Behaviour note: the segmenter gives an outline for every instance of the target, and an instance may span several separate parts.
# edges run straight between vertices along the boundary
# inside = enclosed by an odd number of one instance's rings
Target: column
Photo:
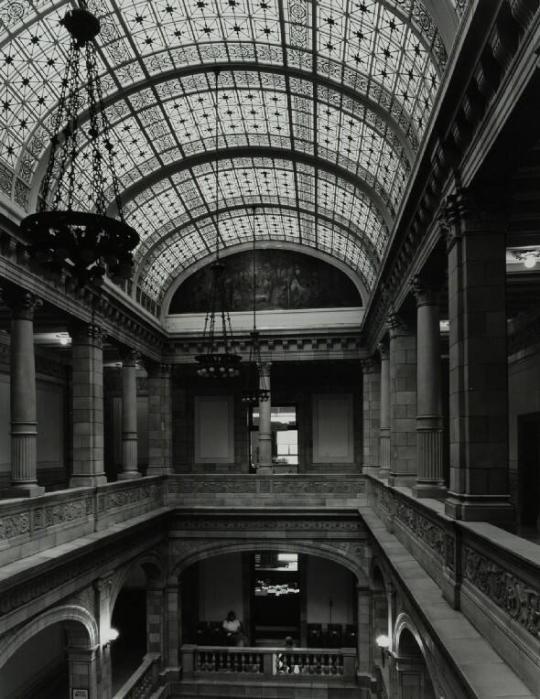
[[[147,475],[158,475],[172,473],[172,414],[171,365],[154,362],[147,362],[146,366],[148,375],[148,420],[149,462]]]
[[[131,350],[122,353],[122,472],[118,474],[118,480],[124,480],[133,479],[142,477],[138,469],[138,461],[137,410],[137,394],[136,379],[138,352]]]
[[[166,635],[164,664],[167,669],[172,670],[179,668],[180,658],[180,650],[182,642],[181,635],[181,590],[179,578],[172,578],[168,580],[165,592],[165,623]]]
[[[400,315],[392,312],[388,318],[390,341],[389,349],[390,383],[390,411],[391,445],[389,485],[413,485],[416,480],[417,463],[416,446],[416,417],[417,411],[416,402],[416,335]]]
[[[258,444],[258,458],[257,473],[272,473],[272,439],[271,416],[271,384],[270,380],[271,366],[270,362],[263,362],[259,368],[259,389],[268,391],[268,400],[259,400],[259,421]]]
[[[506,224],[504,214],[495,207],[502,196],[491,194],[484,206],[479,193],[461,191],[451,199],[447,211],[448,245],[450,403],[450,477],[446,513],[453,518],[474,521],[483,520],[504,525],[513,521],[513,509],[510,503],[508,469],[508,392],[506,332]]]
[[[372,651],[373,645],[372,633],[373,634],[371,611],[371,590],[367,587],[357,585],[357,647],[357,663],[358,673],[370,673],[373,663]]]
[[[363,471],[370,469],[378,469],[379,465],[379,444],[380,422],[380,395],[381,381],[379,363],[374,358],[369,358],[361,361],[363,380]]]
[[[69,645],[67,649],[69,672],[69,697],[76,696],[75,690],[86,690],[86,696],[90,699],[104,699],[104,696],[98,691],[97,680],[97,648],[80,647]]]
[[[72,384],[73,398],[72,402],[73,416],[73,472],[70,481],[70,487],[95,486],[106,483],[103,452],[104,447],[103,430],[103,335],[101,329],[94,324],[81,324],[71,329],[72,341],[72,357],[73,373]]]
[[[150,587],[146,591],[146,625],[147,653],[157,653],[161,655],[163,663],[164,637],[163,631],[165,604],[165,592],[163,586],[156,586],[155,583],[149,582]]]
[[[378,347],[381,361],[380,376],[380,430],[379,449],[380,477],[388,477],[390,470],[390,384],[389,353],[387,341],[379,343]]]
[[[440,498],[446,495],[443,471],[443,439],[441,381],[439,296],[438,291],[430,286],[418,276],[414,279],[413,287],[417,303],[417,414],[416,421],[417,443],[417,481],[412,490],[416,497]]]
[[[111,626],[112,612],[110,605],[110,598],[112,586],[112,573],[101,577],[94,581],[95,601],[95,608],[97,612],[97,618],[100,642],[99,640],[98,658],[100,671],[98,677],[99,689],[97,696],[101,699],[111,699],[112,693],[112,671],[110,647],[111,645],[109,635]]]
[[[33,325],[34,311],[43,303],[29,292],[17,291],[3,299],[11,307],[10,384],[11,435],[11,486],[9,490],[9,497],[30,497],[42,494],[45,489],[37,485],[37,413]]]

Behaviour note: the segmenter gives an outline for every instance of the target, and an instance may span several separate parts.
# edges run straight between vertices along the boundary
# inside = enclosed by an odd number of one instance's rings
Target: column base
[[[35,483],[31,483],[27,484],[15,484],[1,490],[0,492],[0,496],[4,498],[26,498],[39,496],[45,493],[45,487],[39,485]]]
[[[499,496],[480,498],[469,497],[463,498],[455,494],[450,494],[445,501],[445,514],[453,519],[465,521],[482,521],[506,528],[515,526],[515,513],[513,505],[509,501],[509,496]]]
[[[444,485],[435,483],[417,483],[412,488],[412,492],[415,497],[420,499],[423,498],[431,498],[440,500],[446,498],[447,494],[447,489]]]
[[[94,487],[104,485],[107,483],[107,477],[103,472],[102,474],[90,475],[72,475],[69,482],[69,488],[88,487]]]
[[[117,480],[130,480],[137,479],[142,477],[141,473],[137,471],[121,471],[117,476]]]

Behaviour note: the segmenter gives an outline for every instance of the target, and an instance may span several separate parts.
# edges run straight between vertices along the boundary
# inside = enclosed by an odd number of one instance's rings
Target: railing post
[[[263,674],[266,676],[271,676],[276,673],[274,672],[276,665],[276,653],[272,652],[273,653],[263,653]]]

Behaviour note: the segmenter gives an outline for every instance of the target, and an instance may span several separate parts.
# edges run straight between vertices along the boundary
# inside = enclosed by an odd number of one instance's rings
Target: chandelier
[[[103,101],[102,87],[98,73],[95,40],[100,30],[100,22],[86,7],[86,0],[80,0],[80,7],[68,11],[61,22],[71,37],[66,70],[63,80],[57,113],[55,117],[49,157],[41,188],[37,213],[27,216],[20,224],[21,230],[29,242],[29,254],[47,269],[59,273],[65,269],[69,270],[80,286],[101,278],[106,272],[115,282],[131,277],[133,261],[131,252],[139,241],[139,235],[124,221],[114,160],[114,149],[109,137],[110,126]],[[79,211],[77,198],[83,190],[76,170],[88,172],[90,177],[90,192],[86,196],[88,206]],[[108,176],[120,220],[106,216],[107,199],[105,194]],[[84,129],[80,115],[83,107],[87,107],[88,117],[87,135],[89,152],[83,156],[81,143]]]
[[[239,375],[239,365],[241,357],[231,352],[232,331],[227,299],[227,291],[225,287],[225,267],[219,256],[218,200],[219,194],[219,161],[217,153],[219,143],[218,122],[218,86],[219,70],[215,70],[215,117],[216,139],[215,147],[216,155],[216,215],[214,223],[216,234],[216,258],[211,267],[210,298],[209,308],[206,314],[203,335],[204,352],[196,357],[198,375],[205,378],[233,378]]]
[[[251,341],[248,364],[246,371],[246,387],[241,393],[241,402],[247,405],[256,405],[263,401],[269,400],[270,396],[270,392],[264,383],[264,373],[261,371],[262,363],[260,351],[260,337],[256,325],[256,291],[257,287],[256,278],[256,268],[255,245],[256,241],[255,214],[255,207],[253,207],[252,238],[252,295],[253,317],[253,328],[250,334]]]

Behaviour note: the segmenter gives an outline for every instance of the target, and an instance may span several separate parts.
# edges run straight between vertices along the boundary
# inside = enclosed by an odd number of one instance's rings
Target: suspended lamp
[[[107,273],[115,282],[131,277],[133,263],[131,252],[139,241],[139,235],[124,221],[115,166],[114,148],[109,136],[110,126],[104,106],[101,82],[98,73],[95,41],[100,31],[100,21],[86,8],[86,0],[80,0],[80,6],[67,12],[60,22],[68,32],[71,39],[58,107],[55,117],[48,162],[41,187],[37,213],[27,216],[20,224],[21,230],[29,242],[29,252],[34,259],[55,273],[67,268],[81,286],[102,277]],[[87,205],[81,211],[76,197],[82,170],[90,174],[90,191],[85,196]],[[83,105],[88,109],[87,133],[89,144],[89,153],[84,162],[81,144],[85,127],[80,116]],[[106,215],[106,188],[108,179],[118,214],[118,220]]]
[[[195,357],[197,364],[197,375],[206,378],[236,378],[239,374],[239,365],[241,357],[231,352],[232,331],[225,284],[225,266],[220,259],[218,218],[217,218],[219,190],[219,160],[217,156],[218,144],[218,86],[219,70],[215,70],[215,117],[216,139],[215,147],[216,153],[216,213],[214,223],[216,234],[216,251],[215,260],[211,267],[210,294],[210,304],[206,314],[203,335],[203,353]]]
[[[256,229],[255,225],[256,217],[256,210],[253,206],[252,237],[252,296],[253,318],[253,326],[250,336],[251,341],[249,354],[248,365],[246,371],[246,387],[241,393],[241,402],[247,405],[256,405],[260,402],[269,400],[270,396],[270,391],[264,384],[264,374],[261,370],[262,363],[260,351],[260,336],[257,329],[256,318],[256,292],[257,288],[256,267]]]

